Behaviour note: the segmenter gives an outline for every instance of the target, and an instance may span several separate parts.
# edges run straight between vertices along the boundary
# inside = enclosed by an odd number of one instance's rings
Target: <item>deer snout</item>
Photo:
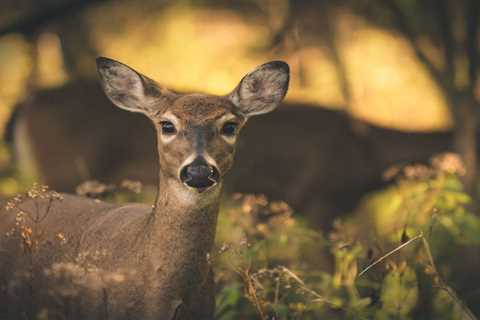
[[[186,165],[181,169],[180,174],[180,178],[183,183],[188,186],[194,188],[198,189],[202,191],[217,184],[220,178],[220,175],[218,170],[215,166],[208,163],[203,156],[197,156],[192,163]]]

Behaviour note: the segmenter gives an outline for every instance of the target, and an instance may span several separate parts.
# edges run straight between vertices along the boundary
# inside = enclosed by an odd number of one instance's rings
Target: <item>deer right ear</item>
[[[242,114],[248,117],[269,112],[275,109],[284,98],[288,89],[289,81],[289,68],[288,64],[282,61],[271,61],[260,66],[245,76],[229,96],[230,99]]]
[[[98,74],[99,74],[102,86],[108,98],[117,106],[123,109],[133,112],[140,112],[148,115],[160,107],[155,102],[171,94],[168,90],[159,87],[155,82],[126,65],[115,60],[103,57],[96,58]]]

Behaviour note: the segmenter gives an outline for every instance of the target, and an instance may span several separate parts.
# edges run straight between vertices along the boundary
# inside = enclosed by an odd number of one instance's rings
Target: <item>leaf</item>
[[[401,317],[408,315],[416,305],[418,297],[418,290],[416,274],[410,267],[406,267],[403,271],[399,269],[390,272],[384,279],[381,293],[382,309],[384,313]]]
[[[401,238],[401,244],[403,244],[407,242],[410,238],[407,233],[407,228],[405,227],[402,233]]]
[[[287,305],[283,304],[275,304],[271,306],[274,312],[277,317],[274,319],[287,319],[289,314],[289,308]]]
[[[439,220],[443,227],[451,234],[454,239],[456,243],[467,245],[480,245],[480,219],[472,213],[462,210],[454,214],[440,217]]]
[[[231,306],[235,306],[243,296],[242,288],[239,283],[234,282],[232,285],[221,288],[223,289],[217,294],[216,303],[217,307],[217,312]]]
[[[463,313],[461,307],[453,301],[446,291],[442,290],[438,290],[434,297],[433,302],[433,311],[437,317],[447,319],[463,319]]]

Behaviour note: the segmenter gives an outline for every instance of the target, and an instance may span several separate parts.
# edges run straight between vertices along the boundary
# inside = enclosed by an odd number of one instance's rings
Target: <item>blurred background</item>
[[[122,61],[172,89],[227,94],[247,71],[268,60],[283,59],[291,65],[292,78],[285,108],[291,111],[258,122],[255,129],[245,132],[245,151],[240,146],[237,176],[231,178],[232,191],[264,193],[274,198],[289,201],[295,208],[313,215],[332,216],[352,209],[362,195],[383,185],[382,174],[389,166],[427,160],[436,152],[455,151],[460,154],[468,172],[463,179],[468,193],[476,196],[476,137],[480,86],[478,82],[478,4],[474,1],[375,1],[353,0],[321,1],[257,0],[233,1],[126,1],[86,0],[4,1],[1,5],[0,28],[0,128],[8,145],[0,159],[6,177],[0,185],[0,194],[11,195],[22,189],[22,181],[39,180],[58,190],[71,191],[82,181],[94,179],[107,183],[123,178],[139,180],[147,185],[155,185],[155,158],[152,133],[144,121],[121,115],[104,99],[96,81],[95,56],[103,55]],[[254,180],[241,179],[250,173]],[[10,177],[14,171],[18,179]]]
[[[468,85],[467,62],[462,50],[466,43],[461,17],[442,17],[447,21],[437,21],[429,10],[437,6],[437,2],[431,1],[432,8],[428,7],[429,1],[399,1],[398,9],[372,1],[203,1],[143,1],[139,2],[90,0],[2,1],[1,20],[1,98],[3,118],[7,118],[15,102],[25,97],[27,84],[36,88],[57,87],[80,77],[95,77],[94,56],[101,55],[113,57],[135,67],[168,86],[181,90],[205,91],[220,94],[230,91],[244,72],[269,59],[285,59],[292,67],[292,81],[288,99],[346,111],[353,116],[379,125],[407,130],[428,130],[451,128],[452,120],[441,88],[432,77],[426,63],[440,70],[448,68],[444,63],[454,63],[459,69],[454,81],[461,85]],[[448,32],[450,37],[456,37],[449,62],[444,61],[444,32]],[[410,39],[397,25],[397,9],[412,30],[414,39]],[[418,46],[428,60],[424,61],[417,56],[413,45]],[[443,23],[450,26],[451,30],[442,30]],[[448,8],[443,8],[448,16],[452,13]],[[457,7],[459,3],[453,1],[450,5]]]
[[[381,185],[381,173],[391,165],[426,160],[434,153],[452,150],[459,152],[468,170],[464,181],[470,194],[476,193],[476,123],[480,86],[477,81],[478,41],[478,6],[475,1],[288,1],[249,0],[241,1],[126,1],[86,0],[5,1],[1,5],[0,28],[0,127],[13,152],[3,151],[1,159],[7,177],[11,172],[12,164],[26,181],[41,180],[56,189],[70,191],[81,181],[95,179],[111,182],[122,176],[155,185],[149,178],[155,161],[148,139],[143,150],[118,141],[134,139],[124,131],[137,132],[140,141],[144,123],[133,125],[128,118],[114,121],[115,113],[97,89],[94,57],[104,55],[122,61],[172,89],[227,94],[247,71],[269,59],[283,59],[291,65],[292,78],[287,100],[289,109],[298,109],[280,119],[276,129],[266,120],[257,127],[274,128],[278,145],[275,157],[257,147],[258,157],[250,150],[240,153],[263,159],[245,168],[268,171],[267,160],[277,159],[286,175],[296,167],[306,167],[312,172],[308,178],[275,180],[275,172],[260,174],[268,181],[251,190],[235,177],[233,191],[260,192],[295,203],[304,203],[310,199],[271,189],[276,185],[292,185],[298,194],[316,197],[313,185],[335,185],[315,190],[332,198],[350,198],[325,211],[344,211],[353,208],[342,204],[356,203],[360,195]],[[135,152],[149,154],[147,174],[125,169],[129,162],[139,166],[138,159],[129,155]],[[22,189],[18,179],[7,179],[0,186],[0,193],[11,195]],[[291,151],[310,155],[297,159],[280,154],[289,141],[298,146]],[[452,135],[430,136],[421,133],[453,131]],[[300,105],[330,112],[299,110]],[[116,160],[106,159],[106,154],[116,155]],[[315,120],[308,129],[298,129]],[[94,125],[92,118],[103,119]]]
[[[140,180],[146,189],[145,201],[152,201],[151,188],[156,182],[153,132],[145,119],[115,109],[105,98],[97,85],[95,57],[101,55],[121,61],[174,90],[225,94],[231,91],[246,72],[269,60],[285,60],[291,66],[291,80],[286,102],[278,111],[255,120],[246,128],[239,146],[237,164],[232,173],[229,193],[265,193],[270,199],[286,201],[314,230],[333,231],[337,217],[368,216],[372,218],[371,230],[364,221],[362,228],[387,236],[384,231],[406,230],[407,222],[398,223],[399,217],[412,218],[395,191],[385,189],[403,166],[416,162],[427,163],[434,154],[454,151],[460,158],[448,158],[440,167],[459,176],[460,185],[455,183],[453,189],[467,197],[448,202],[448,209],[457,205],[475,209],[477,194],[477,129],[480,103],[479,54],[480,3],[475,0],[452,1],[446,0],[252,0],[234,1],[182,0],[178,1],[76,0],[2,0],[0,7],[0,129],[4,132],[0,155],[0,195],[5,198],[24,190],[34,181],[41,181],[60,191],[75,191],[86,194],[111,190],[110,184],[126,179]],[[429,181],[431,172],[407,166],[406,177]],[[430,312],[413,307],[402,310],[399,319]],[[470,235],[480,226],[475,214],[468,216]],[[471,307],[479,298],[478,291],[472,293],[466,289]],[[428,205],[429,210],[438,207],[415,185]],[[364,247],[363,256],[357,252],[351,257],[366,257],[370,249]],[[86,185],[76,187],[85,180],[100,180]],[[358,303],[356,311],[365,301],[353,294]],[[474,237],[467,246],[478,245],[479,239]],[[406,269],[399,262],[395,272]],[[388,320],[388,312],[376,316]],[[458,286],[469,287],[464,278]]]

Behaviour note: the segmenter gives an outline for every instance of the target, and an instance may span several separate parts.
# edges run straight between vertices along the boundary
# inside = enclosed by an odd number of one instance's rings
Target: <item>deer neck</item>
[[[221,186],[200,193],[195,190],[191,190],[182,185],[177,179],[165,176],[160,173],[160,181],[157,198],[149,223],[150,228],[147,247],[147,262],[148,274],[147,278],[151,286],[150,290],[150,296],[154,296],[156,301],[182,301],[195,299],[192,294],[201,294],[201,288],[211,274],[208,256],[214,242],[218,211]]]
[[[185,251],[181,253],[179,259],[184,259],[192,254],[205,256],[210,250],[213,245],[217,219],[221,186],[218,186],[211,190],[207,190],[201,193],[195,190],[190,189],[181,184],[177,179],[161,176],[157,199],[152,212],[151,223],[153,227],[152,235],[155,247],[164,252],[169,252],[170,261],[175,256],[175,252]],[[189,249],[191,251],[186,251],[181,248]]]

